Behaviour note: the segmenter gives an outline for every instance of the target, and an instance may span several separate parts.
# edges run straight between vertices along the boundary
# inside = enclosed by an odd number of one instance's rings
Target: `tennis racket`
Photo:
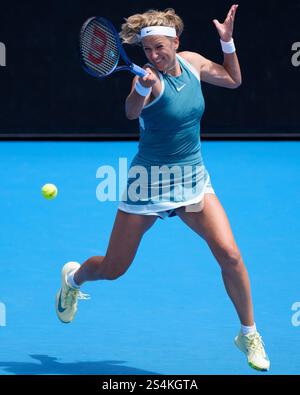
[[[148,73],[142,68],[133,63],[126,54],[122,46],[118,33],[110,21],[102,17],[90,17],[82,26],[80,34],[80,57],[82,66],[85,71],[91,75],[98,78],[104,78],[115,72],[124,70],[129,71],[141,77],[145,77]],[[126,65],[118,66],[120,57],[122,58]]]

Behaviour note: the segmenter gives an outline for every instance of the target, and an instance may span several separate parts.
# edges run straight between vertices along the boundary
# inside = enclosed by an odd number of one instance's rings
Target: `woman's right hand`
[[[148,74],[147,75],[143,77],[139,77],[139,79],[138,79],[142,86],[146,87],[147,88],[152,88],[155,84],[157,82],[157,78],[156,76],[151,69],[147,67],[147,68],[144,69],[146,70]]]
[[[127,118],[131,120],[133,119],[137,119],[140,115],[142,111],[144,106],[149,98],[150,94],[144,97],[136,93],[135,88],[137,80],[143,87],[148,88],[153,88],[157,81],[158,83],[158,78],[155,74],[150,68],[146,67],[147,75],[143,77],[134,77],[132,83],[132,87],[131,92],[127,98],[125,104],[125,110]]]

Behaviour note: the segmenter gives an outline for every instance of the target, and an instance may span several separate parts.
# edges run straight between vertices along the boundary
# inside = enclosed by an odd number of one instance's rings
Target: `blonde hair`
[[[170,8],[160,11],[151,9],[146,12],[142,14],[135,14],[125,19],[126,23],[122,24],[121,28],[120,37],[123,43],[128,44],[134,45],[135,44],[139,45],[140,43],[138,35],[141,29],[145,27],[152,26],[162,26],[173,27],[176,29],[176,33],[179,38],[183,30],[184,26],[182,19],[176,14],[174,9]]]

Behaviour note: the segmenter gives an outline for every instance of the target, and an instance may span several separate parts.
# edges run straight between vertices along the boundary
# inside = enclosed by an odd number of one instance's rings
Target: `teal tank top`
[[[157,164],[200,164],[202,160],[201,157],[200,134],[200,121],[204,111],[205,105],[198,73],[181,57],[177,55],[182,71],[181,75],[176,77],[167,74],[159,73],[162,84],[162,90],[160,96],[158,97],[148,105],[144,107],[140,117],[140,135],[139,150],[134,163],[144,164],[148,163]]]
[[[181,75],[176,77],[159,72],[162,88],[160,95],[156,98],[143,109],[139,119],[140,127],[140,138],[138,151],[131,163],[129,171],[138,168],[142,167],[147,175],[145,186],[139,186],[139,190],[142,190],[142,197],[132,199],[127,196],[123,201],[130,205],[155,205],[159,202],[168,206],[169,202],[180,202],[191,201],[195,198],[195,194],[203,194],[204,186],[209,176],[204,166],[201,153],[200,132],[200,123],[205,106],[199,75],[195,69],[179,55],[177,55],[181,68]],[[180,172],[176,172],[164,183],[164,179],[153,179],[151,171],[157,167],[167,166],[167,170],[176,168]],[[134,188],[135,178],[128,176],[127,192]],[[171,190],[172,194],[164,194],[164,187]],[[196,192],[193,191],[197,185]]]

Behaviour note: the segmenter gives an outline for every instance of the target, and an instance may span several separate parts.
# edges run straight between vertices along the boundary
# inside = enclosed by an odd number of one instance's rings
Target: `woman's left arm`
[[[223,65],[215,63],[197,53],[189,52],[183,52],[182,55],[199,71],[201,80],[211,84],[228,88],[235,89],[241,85],[242,81],[240,66],[236,52],[228,53],[224,53],[224,60]],[[238,5],[232,5],[224,22],[222,25],[218,20],[213,20],[222,41],[227,43],[231,41],[232,37],[235,15]]]

